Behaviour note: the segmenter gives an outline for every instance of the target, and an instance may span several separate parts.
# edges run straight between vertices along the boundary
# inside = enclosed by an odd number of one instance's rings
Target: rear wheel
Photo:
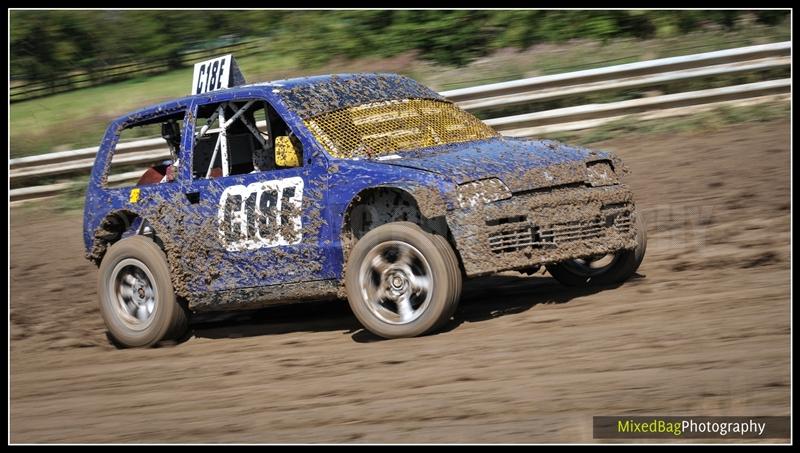
[[[432,332],[448,321],[456,310],[461,290],[462,279],[456,256],[448,242],[443,237],[423,231],[418,225],[408,222],[394,222],[372,229],[358,241],[351,252],[347,264],[345,285],[351,309],[365,328],[377,335],[387,338],[412,337]]]
[[[582,287],[604,285],[622,282],[631,277],[637,270],[643,259],[647,245],[646,226],[641,215],[636,213],[636,247],[631,250],[625,250],[612,254],[607,254],[566,261],[559,263],[546,265],[548,272],[556,279],[564,285]]]
[[[134,236],[120,241],[110,247],[99,268],[98,292],[101,313],[111,336],[120,346],[127,347],[151,346],[162,340],[178,338],[185,333],[188,327],[188,313],[177,299],[174,293],[165,256],[162,250],[150,239],[144,236]]]

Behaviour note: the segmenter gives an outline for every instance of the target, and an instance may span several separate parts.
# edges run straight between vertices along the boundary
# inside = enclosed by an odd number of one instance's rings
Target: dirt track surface
[[[360,328],[344,301],[281,307],[196,322],[194,337],[179,345],[146,350],[116,350],[107,342],[95,299],[96,268],[83,259],[80,214],[49,214],[24,208],[11,210],[11,347],[10,442],[246,442],[592,442],[592,415],[789,415],[789,273],[789,122],[739,125],[703,135],[671,134],[621,138],[592,146],[617,151],[633,171],[630,182],[649,223],[649,247],[638,277],[616,288],[586,291],[565,289],[544,273],[527,278],[514,273],[469,282],[454,321],[439,335],[383,342]]]

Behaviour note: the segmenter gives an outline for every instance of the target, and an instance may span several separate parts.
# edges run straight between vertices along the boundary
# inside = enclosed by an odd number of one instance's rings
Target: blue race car
[[[85,199],[84,238],[88,258],[99,266],[98,290],[101,312],[111,336],[124,347],[146,346],[185,335],[191,312],[262,307],[266,305],[346,297],[356,317],[369,331],[386,338],[418,336],[436,330],[450,319],[457,307],[464,279],[510,270],[532,273],[544,265],[553,277],[568,285],[601,285],[624,281],[636,272],[646,248],[645,228],[623,176],[622,162],[610,153],[572,147],[553,141],[504,137],[435,92],[409,78],[393,74],[346,74],[303,78],[239,86],[162,103],[120,117],[109,125],[97,155]],[[149,169],[136,185],[116,187],[107,176],[122,132],[148,125],[161,126],[162,136],[171,149],[172,159]]]

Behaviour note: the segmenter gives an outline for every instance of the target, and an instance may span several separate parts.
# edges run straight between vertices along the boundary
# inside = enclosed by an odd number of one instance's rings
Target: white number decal
[[[219,235],[226,249],[230,251],[251,250],[266,247],[297,244],[302,240],[302,197],[304,184],[301,176],[284,179],[253,183],[248,185],[234,185],[225,189],[220,199],[218,214]]]

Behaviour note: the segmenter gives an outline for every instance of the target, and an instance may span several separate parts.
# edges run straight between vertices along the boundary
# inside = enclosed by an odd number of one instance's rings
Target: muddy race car
[[[370,331],[385,338],[412,337],[432,332],[450,320],[459,302],[463,280],[503,271],[534,272],[544,266],[554,278],[567,285],[601,285],[624,281],[635,273],[642,260],[646,244],[644,227],[630,190],[622,181],[623,165],[613,154],[568,146],[554,141],[504,137],[435,92],[409,78],[392,74],[346,74],[303,78],[240,86],[194,95],[142,109],[114,120],[106,131],[95,162],[85,200],[84,235],[87,258],[99,266],[98,292],[101,312],[111,337],[125,347],[146,346],[185,335],[190,314],[201,311],[258,308],[266,305],[346,297],[355,316]],[[115,187],[107,176],[122,131],[147,125],[161,125],[162,137],[172,150],[172,159],[148,169],[135,186]]]

